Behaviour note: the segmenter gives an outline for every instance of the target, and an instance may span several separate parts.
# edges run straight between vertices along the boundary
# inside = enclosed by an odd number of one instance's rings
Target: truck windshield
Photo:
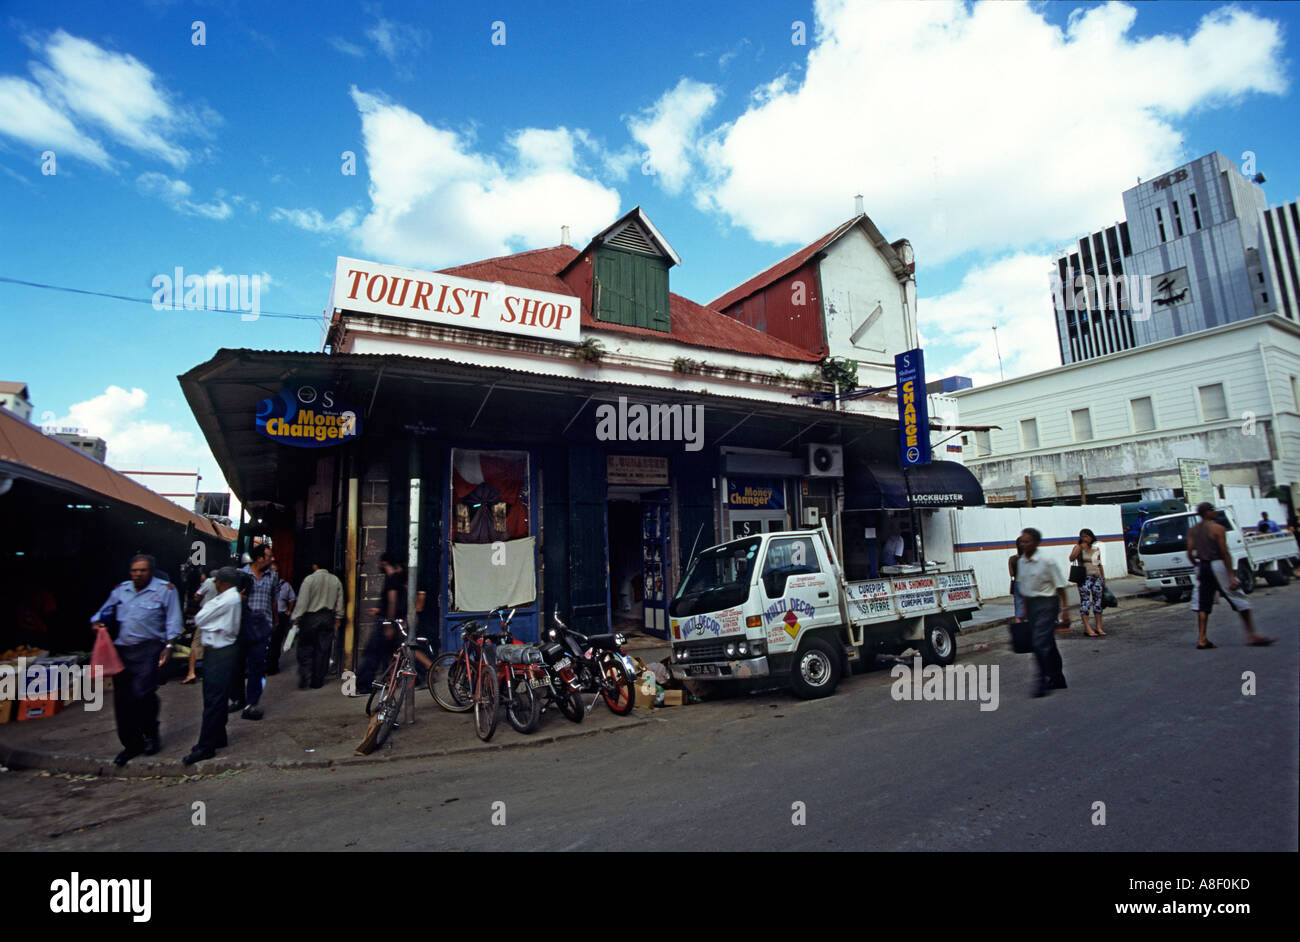
[[[692,563],[678,593],[670,607],[670,614],[675,617],[683,617],[702,612],[710,612],[738,605],[747,599],[761,540],[755,538],[733,542],[701,552]]]
[[[1190,523],[1189,516],[1174,517],[1149,521],[1143,526],[1139,542],[1139,552],[1144,555],[1151,555],[1186,552],[1186,538]]]

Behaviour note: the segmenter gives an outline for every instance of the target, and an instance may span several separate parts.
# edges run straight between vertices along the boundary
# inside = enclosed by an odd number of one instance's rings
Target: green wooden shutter
[[[595,253],[595,276],[600,287],[597,320],[668,332],[670,328],[667,260],[660,258],[603,247]]]

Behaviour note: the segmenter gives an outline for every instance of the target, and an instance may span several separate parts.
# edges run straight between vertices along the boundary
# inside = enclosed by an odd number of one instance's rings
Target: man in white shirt
[[[213,577],[217,594],[204,604],[194,618],[197,631],[201,632],[203,649],[203,716],[199,740],[183,761],[187,765],[214,757],[217,749],[227,747],[227,694],[240,657],[240,647],[236,642],[240,631],[244,600],[237,589],[238,571],[233,567],[223,567]]]
[[[1055,641],[1055,628],[1057,624],[1068,627],[1069,620],[1066,582],[1059,565],[1037,552],[1043,536],[1040,531],[1033,527],[1022,530],[1024,551],[1017,564],[1017,592],[1024,599],[1027,619],[1031,625],[1033,649],[1038,667],[1038,677],[1034,693],[1035,698],[1044,696],[1054,689],[1065,689],[1067,685],[1063,674],[1061,657]]]
[[[203,653],[200,632],[196,630],[191,640],[187,674],[181,683],[186,684],[192,684],[197,680],[196,667],[198,661],[202,659]],[[205,568],[202,572],[202,582],[194,594],[194,598],[199,609],[217,595],[216,584],[211,572]]]

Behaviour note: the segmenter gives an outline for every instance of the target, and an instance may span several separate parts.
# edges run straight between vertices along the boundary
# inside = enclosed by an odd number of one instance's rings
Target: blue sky
[[[1300,196],[1295,61],[1299,12],[1294,4],[628,3],[504,3],[493,6],[410,3],[16,3],[0,11],[0,276],[148,299],[158,273],[257,275],[262,310],[299,318],[182,311],[0,283],[0,378],[27,381],[39,417],[85,426],[109,439],[109,464],[201,469],[208,488],[218,475],[174,378],[221,348],[317,349],[334,257],[343,254],[430,269],[557,243],[564,223],[577,243],[640,203],[683,258],[671,288],[702,303],[850,217],[856,192],[888,239],[909,238],[917,251],[920,324],[932,373],[995,377],[990,327],[996,323],[1009,376],[1059,363],[1046,288],[1046,257],[1078,235],[1122,216],[1121,190],[1206,152],[1254,153],[1271,205]],[[355,153],[355,175],[342,173],[344,151]]]

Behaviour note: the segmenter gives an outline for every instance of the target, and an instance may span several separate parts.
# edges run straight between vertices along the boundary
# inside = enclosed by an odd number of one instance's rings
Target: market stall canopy
[[[27,480],[74,494],[93,495],[121,503],[183,526],[190,525],[199,534],[228,542],[236,538],[236,531],[187,510],[69,445],[43,433],[39,428],[5,411],[0,409],[0,477]]]
[[[985,503],[982,487],[969,469],[957,462],[935,461],[930,464],[915,467],[909,471],[912,499],[915,506],[923,508],[981,506]],[[881,464],[868,464],[845,468],[845,511],[909,509],[908,482],[900,468]]]

